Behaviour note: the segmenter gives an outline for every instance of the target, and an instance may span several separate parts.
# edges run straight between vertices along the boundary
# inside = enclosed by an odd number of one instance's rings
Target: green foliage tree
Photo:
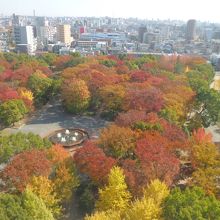
[[[194,107],[192,116],[190,119],[190,124],[189,126],[191,130],[200,126],[208,127],[209,126],[216,123],[217,122],[219,118],[220,98],[220,94],[216,91],[212,89],[210,89],[210,83],[212,82],[214,75],[214,71],[210,64],[200,64],[195,66],[193,70],[188,73],[187,74],[188,80],[191,87],[196,93],[196,99],[194,103]]]
[[[10,63],[12,63],[14,61],[18,61],[18,55],[15,53],[9,52],[11,53],[3,53],[4,58]]]
[[[198,64],[194,66],[194,69],[200,72],[200,78],[201,76],[204,80],[208,81],[209,85],[211,83],[215,74],[213,66],[210,64],[205,63],[201,64]]]
[[[85,186],[84,187],[83,192],[80,193],[79,204],[80,210],[82,210],[86,212],[86,213],[90,213],[94,210],[95,204],[95,193],[93,191],[92,187],[89,185]],[[88,184],[87,182],[86,184]]]
[[[160,123],[149,123],[141,121],[137,121],[139,122],[135,122],[133,126],[131,127],[135,129],[140,129],[142,131],[149,131],[147,130],[153,131],[157,131],[162,132],[164,130]]]
[[[213,196],[206,196],[202,188],[196,187],[195,187],[191,189],[187,188],[186,190],[182,191],[178,188],[175,188],[166,199],[164,204],[163,215],[165,220],[189,220],[193,219],[204,220],[210,219],[211,220],[219,220],[220,218],[220,202]]]
[[[104,60],[99,62],[107,67],[114,67],[116,64],[117,63],[113,60]]]
[[[197,99],[200,104],[201,102],[200,108],[202,108],[198,111],[197,111],[201,117],[202,121],[202,125],[205,127],[207,127],[217,122],[219,118],[220,98],[220,94],[216,91],[212,89],[203,89],[205,90],[200,89],[199,93],[197,95]]]
[[[36,105],[38,105],[46,103],[51,95],[52,79],[49,78],[40,71],[37,71],[29,77],[28,82],[28,88],[33,92],[34,96],[34,98]]]
[[[65,68],[72,67],[74,67],[80,64],[84,63],[85,59],[86,58],[80,57],[80,53],[78,57],[77,53],[73,53],[75,54],[71,54],[71,55],[73,58],[65,64]]]
[[[45,53],[47,54],[43,54],[42,57],[41,55],[39,59],[42,60],[48,64],[46,65],[52,66],[55,60],[57,55],[53,53]]]
[[[42,139],[39,135],[36,135],[32,133],[27,133],[27,134],[19,132],[18,133],[9,135],[6,135],[0,136],[0,163],[4,163],[8,161],[11,157],[21,152],[26,150],[37,149],[46,149],[50,147],[52,145],[50,141],[46,139]]]
[[[27,220],[31,219],[34,220],[54,220],[54,218],[52,214],[46,207],[43,201],[39,198],[33,193],[29,190],[27,189],[21,196],[10,194],[4,193],[0,193],[0,219],[5,220]]]
[[[183,73],[184,71],[184,65],[182,63],[178,62],[176,63],[174,69],[175,67],[175,72],[178,73]]]
[[[193,111],[189,120],[189,126],[190,130],[197,129],[202,126],[205,127],[209,127],[210,125],[214,125],[219,119],[220,98],[220,94],[216,91],[215,90],[203,87],[199,87],[199,91],[197,93],[196,99],[194,103]]]
[[[1,121],[6,125],[8,126],[13,124],[23,118],[24,116],[28,111],[23,101],[18,99],[13,99],[15,100],[10,100],[3,102],[5,103],[0,104],[0,121]]]
[[[26,190],[22,195],[22,204],[28,215],[29,219],[36,220],[54,220],[54,218],[51,212],[46,206],[42,199],[41,199],[34,194],[31,190],[27,189]]]
[[[0,193],[0,219],[5,220],[15,220],[13,219],[22,220],[28,220],[29,218],[29,217],[26,210],[23,208],[22,204],[22,200],[19,196],[5,193]]]
[[[209,83],[208,81],[203,79],[200,74],[200,72],[196,70],[191,70],[193,71],[190,71],[187,75],[189,82],[189,83],[191,87],[194,91],[198,92],[203,88],[207,88],[205,89],[209,88]]]

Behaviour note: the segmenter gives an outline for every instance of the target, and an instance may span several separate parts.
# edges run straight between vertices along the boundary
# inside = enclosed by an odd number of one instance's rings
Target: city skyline
[[[220,17],[216,16],[218,13],[218,7],[216,7],[218,4],[217,0],[212,0],[200,2],[194,1],[186,0],[182,3],[172,0],[163,1],[161,0],[156,0],[152,2],[147,2],[144,0],[136,0],[135,4],[124,0],[119,1],[113,0],[106,5],[100,0],[86,0],[76,1],[66,0],[62,0],[62,4],[59,0],[37,0],[18,0],[20,1],[12,0],[4,1],[1,4],[0,14],[6,15],[10,15],[14,13],[21,15],[33,15],[33,10],[35,10],[36,16],[69,16],[78,17],[82,16],[93,17],[103,17],[107,16],[112,17],[136,17],[142,19],[159,19],[164,20],[168,19],[173,20],[181,20],[186,21],[190,19],[194,19],[204,21],[220,23]]]

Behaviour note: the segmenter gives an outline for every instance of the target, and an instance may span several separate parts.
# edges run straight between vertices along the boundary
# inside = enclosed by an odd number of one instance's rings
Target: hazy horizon
[[[220,3],[216,0],[204,0],[203,2],[187,0],[181,2],[173,0],[169,0],[165,1],[161,0],[155,0],[152,2],[146,2],[146,0],[127,1],[125,0],[112,0],[106,3],[100,0],[81,0],[79,1],[71,0],[9,0],[5,1],[1,0],[0,14],[7,15],[17,14],[29,16],[33,15],[33,9],[35,12],[36,16],[61,17],[65,16],[70,17],[103,17],[107,16],[112,17],[117,17],[128,18],[130,17],[142,19],[157,20],[157,19],[164,20],[181,20],[185,21],[190,19],[194,19],[202,21],[213,22],[220,23],[220,16],[216,16],[219,14],[219,7],[217,7]]]

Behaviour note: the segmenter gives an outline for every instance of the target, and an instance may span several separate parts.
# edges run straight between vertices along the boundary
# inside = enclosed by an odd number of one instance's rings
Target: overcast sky
[[[33,9],[35,9],[37,16],[98,16],[125,17],[134,17],[152,19],[170,19],[187,20],[192,18],[204,21],[219,22],[220,24],[220,0],[0,0],[0,14],[9,15],[13,13],[24,15],[33,15]]]

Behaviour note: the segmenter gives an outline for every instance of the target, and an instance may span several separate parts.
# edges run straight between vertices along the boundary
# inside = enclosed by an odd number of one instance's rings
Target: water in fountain
[[[87,139],[87,136],[83,133],[85,132],[77,129],[64,129],[59,131],[53,135],[50,136],[50,140],[54,143],[56,143],[60,144],[64,146],[73,146],[83,142],[83,141]]]
[[[62,137],[61,140],[61,142],[66,142],[66,138],[64,137]]]
[[[62,137],[61,133],[57,133],[57,137],[60,138]]]

